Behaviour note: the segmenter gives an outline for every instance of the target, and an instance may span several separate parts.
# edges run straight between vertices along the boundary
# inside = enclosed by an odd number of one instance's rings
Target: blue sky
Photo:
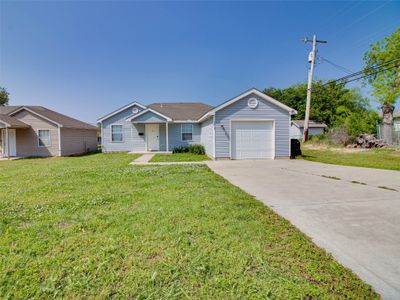
[[[251,87],[262,89],[269,86],[284,87],[305,81],[307,77],[307,58],[311,45],[302,43],[301,39],[316,33],[318,38],[327,40],[328,44],[319,46],[319,55],[353,71],[357,71],[363,66],[362,57],[369,44],[391,33],[400,25],[400,1],[311,2],[225,1],[173,1],[0,1],[0,86],[6,87],[10,93],[12,105],[23,104],[42,105],[94,124],[97,118],[132,101],[138,101],[144,104],[159,101],[200,101],[215,105],[236,95]],[[321,63],[316,66],[316,78],[329,79],[341,77],[347,74],[326,63]]]

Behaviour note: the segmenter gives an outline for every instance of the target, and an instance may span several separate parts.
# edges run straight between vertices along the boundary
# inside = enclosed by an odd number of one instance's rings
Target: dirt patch
[[[318,144],[304,144],[303,143],[302,148],[312,150],[327,150],[335,152],[346,153],[356,153],[368,151],[370,149],[353,148],[337,147],[328,145]]]

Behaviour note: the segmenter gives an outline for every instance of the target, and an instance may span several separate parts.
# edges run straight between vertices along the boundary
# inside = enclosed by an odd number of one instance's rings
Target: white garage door
[[[274,158],[274,136],[273,132],[274,128],[272,121],[232,121],[232,134],[231,149],[232,159],[265,159]]]

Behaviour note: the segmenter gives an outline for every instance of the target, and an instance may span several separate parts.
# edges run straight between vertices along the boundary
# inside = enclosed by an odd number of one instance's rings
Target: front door
[[[3,129],[2,132],[2,153],[3,157],[14,156],[16,156],[16,130],[14,129],[8,129],[8,134],[9,136],[7,138],[7,130]],[[8,151],[10,152],[8,155]],[[6,144],[9,143],[9,145]]]
[[[147,151],[159,151],[159,124],[146,124],[145,129],[146,138],[147,144]]]

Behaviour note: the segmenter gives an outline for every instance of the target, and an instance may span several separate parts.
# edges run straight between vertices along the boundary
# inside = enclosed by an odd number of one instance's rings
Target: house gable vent
[[[255,98],[250,98],[249,100],[248,98],[248,104],[247,102],[249,108],[255,109],[258,105],[258,100]]]

